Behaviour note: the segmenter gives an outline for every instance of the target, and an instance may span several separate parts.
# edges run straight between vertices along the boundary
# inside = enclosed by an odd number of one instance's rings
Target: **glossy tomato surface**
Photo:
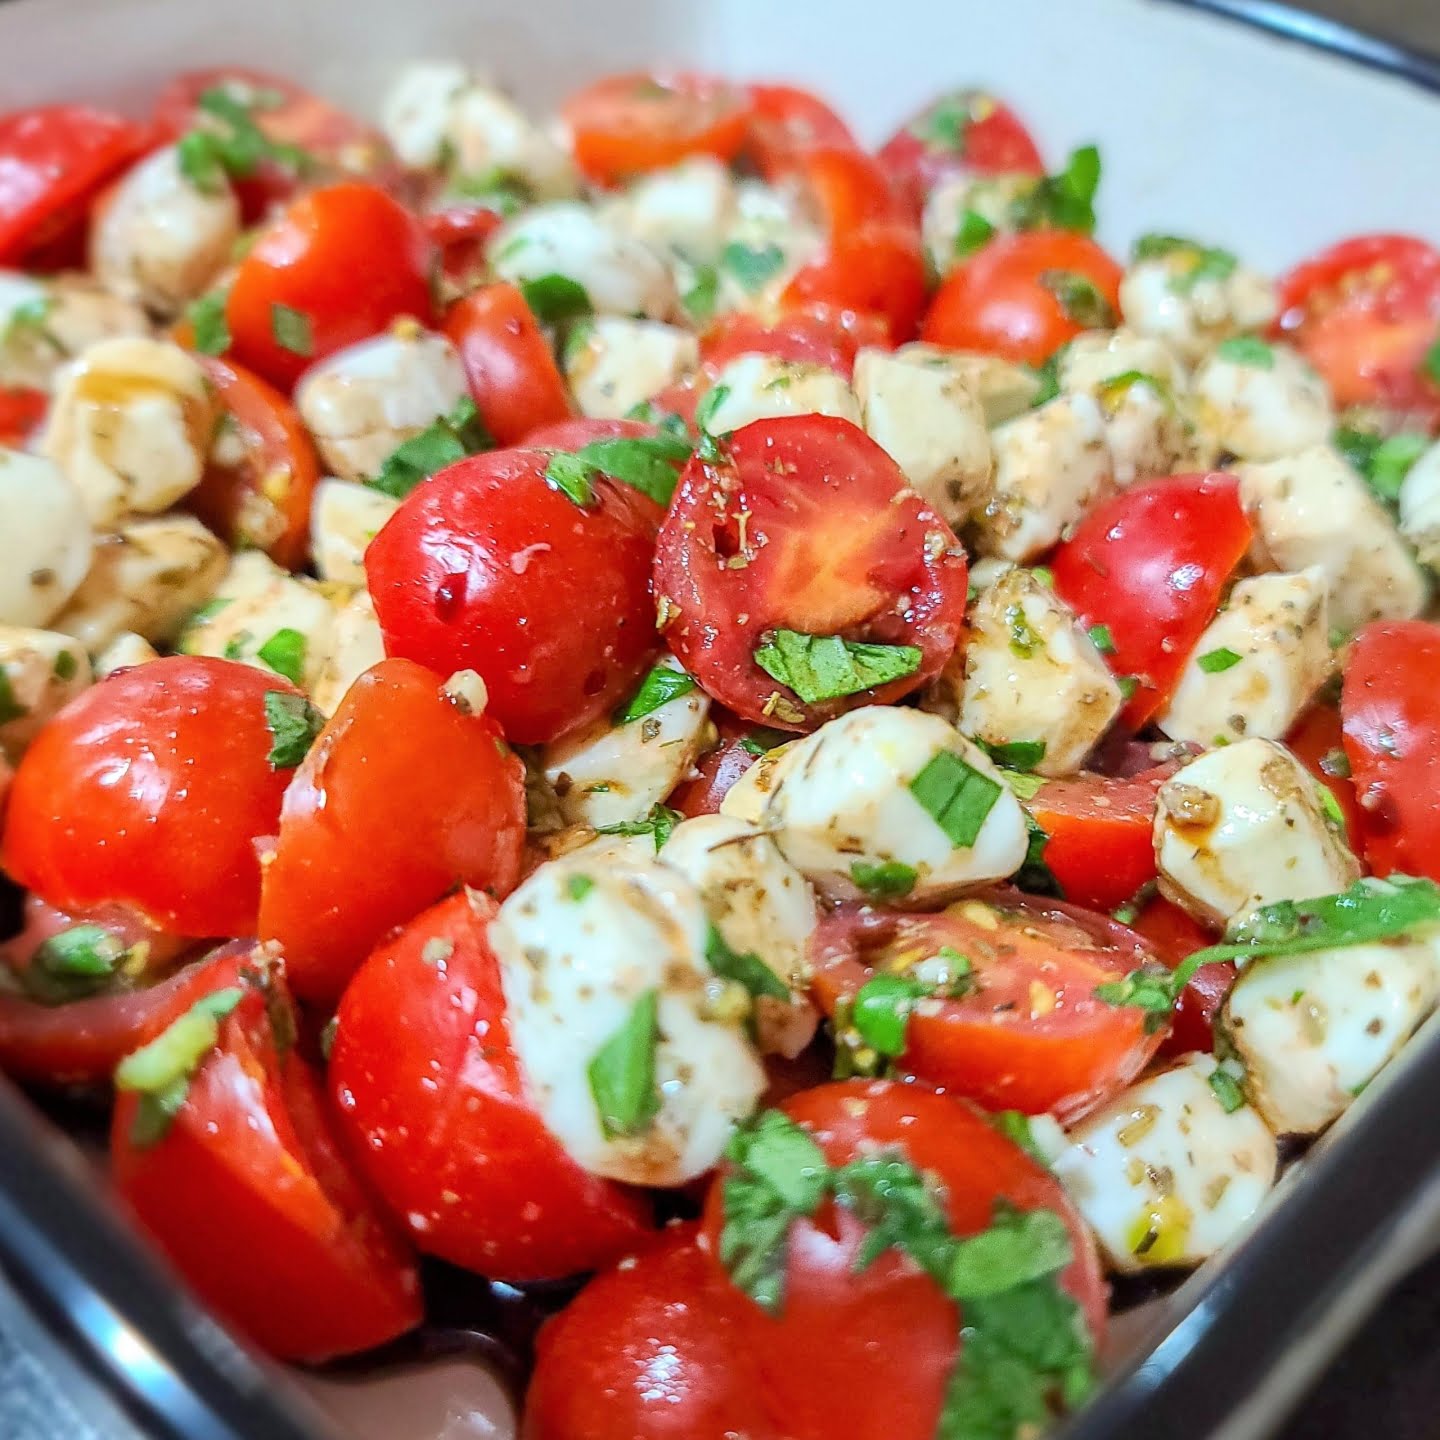
[[[1171,1028],[1161,1045],[1161,1055],[1181,1056],[1187,1053],[1212,1051],[1214,1044],[1214,1021],[1237,975],[1235,963],[1224,961],[1201,966],[1178,998]],[[1182,909],[1158,894],[1146,903],[1131,927],[1150,942],[1171,970],[1196,951],[1217,942],[1219,938]]]
[[[814,150],[858,149],[857,143],[847,124],[823,99],[809,91],[788,85],[752,84],[747,88],[752,106],[744,152],[763,176],[773,182],[781,180]]]

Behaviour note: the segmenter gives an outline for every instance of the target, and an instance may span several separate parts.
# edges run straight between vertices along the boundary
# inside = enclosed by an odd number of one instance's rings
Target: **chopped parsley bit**
[[[201,353],[213,356],[223,354],[232,345],[226,312],[229,292],[222,290],[212,290],[194,301],[187,307],[186,316],[192,329],[195,348]]]
[[[1426,435],[1414,432],[1403,432],[1385,438],[1356,428],[1340,427],[1332,437],[1335,447],[1362,476],[1375,497],[1394,515],[1397,509],[1401,487],[1409,472],[1431,443]]]
[[[597,440],[572,453],[556,453],[547,469],[546,478],[579,504],[585,505],[593,495],[594,474],[603,474],[640,492],[662,507],[669,505],[681,471],[691,454],[690,440],[670,434],[662,434],[651,437],[625,437]]]
[[[910,894],[919,876],[915,868],[902,862],[892,861],[873,864],[861,861],[851,863],[850,875],[854,884],[868,897],[881,900],[898,898]]]
[[[0,665],[0,726],[21,718],[29,713],[28,708],[16,698],[8,672]]]
[[[1059,393],[1059,369],[1064,348],[1063,346],[1045,360],[1042,365],[1030,368],[1038,383],[1037,389],[1030,403],[1032,409],[1037,408],[1056,398]]]
[[[1116,648],[1110,627],[1105,624],[1097,624],[1090,627],[1087,633],[1093,645],[1102,655],[1113,654]]]
[[[1090,279],[1079,272],[1060,269],[1049,269],[1040,273],[1039,282],[1057,301],[1066,318],[1085,329],[1112,327],[1117,322],[1113,306]]]
[[[653,840],[656,852],[660,851],[682,818],[681,813],[658,803],[648,813],[644,819],[617,823],[597,828],[596,834],[632,837],[649,835]]]
[[[256,658],[275,672],[290,680],[298,686],[302,684],[307,644],[305,634],[293,628],[285,627],[275,632],[256,652]]]
[[[779,745],[786,743],[791,738],[787,733],[767,728],[760,728],[749,732],[740,738],[737,743],[740,749],[752,756],[758,757],[768,753]]]
[[[73,926],[48,937],[36,949],[21,977],[27,991],[43,1003],[61,1003],[95,993],[107,986],[128,953],[117,937],[99,925],[86,923]]]
[[[448,414],[437,418],[424,430],[402,442],[383,463],[378,475],[366,482],[370,487],[396,499],[404,499],[424,480],[457,461],[492,448],[494,443],[486,429],[473,399],[467,396],[461,399]]]
[[[1134,246],[1133,257],[1136,261],[1174,257],[1178,263],[1171,266],[1169,285],[1171,291],[1178,294],[1189,294],[1199,282],[1210,280],[1220,281],[1231,277],[1238,265],[1238,259],[1232,252],[1216,247],[1207,247],[1186,238],[1153,233],[1140,236]]]
[[[1128,370],[1108,379],[1097,386],[1097,399],[1108,417],[1114,418],[1125,399],[1136,385],[1146,386],[1155,394],[1165,408],[1173,412],[1176,408],[1173,395],[1168,384],[1152,374],[1137,370]]]
[[[1115,676],[1117,685],[1124,700],[1128,701],[1136,692],[1139,682],[1137,676],[1129,674]]]
[[[577,902],[585,898],[594,887],[595,883],[592,877],[586,874],[576,873],[569,877],[567,883],[567,892],[570,899]]]
[[[1230,1062],[1216,1068],[1209,1077],[1208,1083],[1225,1114],[1232,1114],[1245,1106],[1246,1100],[1240,1079],[1226,1067]]]
[[[1350,778],[1352,772],[1348,757],[1342,748],[1337,747],[1326,752],[1319,762],[1319,767],[1324,774],[1336,778]]]
[[[1014,741],[998,743],[991,743],[977,737],[974,742],[999,765],[1013,771],[1025,773],[1032,772],[1045,757],[1047,745],[1045,741]]]
[[[530,310],[542,324],[555,325],[594,313],[591,300],[583,286],[566,276],[553,273],[520,282],[519,288]]]
[[[713,318],[717,305],[718,297],[719,275],[716,266],[706,264],[695,267],[692,283],[681,297],[681,303],[691,320],[697,325],[705,325]]]
[[[1262,369],[1273,369],[1275,362],[1275,352],[1271,346],[1256,336],[1248,335],[1238,335],[1222,341],[1215,349],[1216,356],[1239,365]]]
[[[1315,787],[1317,798],[1322,812],[1331,825],[1345,838],[1348,828],[1344,812],[1337,798],[1327,786],[1317,781]]]
[[[627,724],[651,714],[672,700],[679,698],[695,690],[696,683],[690,674],[663,663],[655,666],[646,676],[639,689],[627,704],[614,714],[613,719],[616,725]]]
[[[1207,674],[1223,673],[1241,662],[1243,657],[1237,652],[1227,647],[1220,647],[1197,657],[1197,664],[1200,670]]]
[[[716,411],[724,404],[730,393],[730,386],[718,384],[712,387],[699,402],[696,408],[696,427],[704,434],[712,433],[711,422]],[[702,454],[702,460],[712,458]]]
[[[958,849],[973,847],[990,812],[1002,793],[1004,786],[968,763],[964,758],[950,750],[938,751],[909,784],[910,791]]]
[[[271,306],[271,329],[274,340],[282,348],[298,356],[309,357],[314,354],[314,346],[311,319],[305,312],[274,301]]]
[[[78,663],[75,653],[68,649],[63,649],[57,653],[52,668],[53,676],[62,681],[68,681],[74,677],[78,668]]]
[[[1427,351],[1421,365],[1422,372],[1436,385],[1440,385],[1440,335]]]
[[[284,691],[268,691],[263,698],[265,716],[273,741],[268,757],[271,768],[275,770],[296,768],[306,756],[325,723],[325,716],[302,695]]]
[[[963,214],[954,240],[953,253],[958,258],[966,258],[978,251],[996,234],[996,227],[985,218],[973,209],[967,209]]]
[[[1011,207],[1010,222],[1016,230],[1059,229],[1088,234],[1093,232],[1096,222],[1094,202],[1102,172],[1101,158],[1097,146],[1085,145],[1071,152],[1064,170],[1053,176],[1045,176],[1027,193],[1019,197]]]
[[[1032,657],[1036,652],[1045,650],[1045,643],[1042,637],[1034,630],[1022,605],[1018,604],[1007,605],[1004,615],[1010,634],[1009,647],[1017,657],[1027,659]]]
[[[190,131],[179,140],[177,149],[180,172],[198,190],[208,195],[223,192],[229,178],[243,179],[253,176],[262,162],[277,163],[297,174],[304,174],[314,166],[314,157],[298,146],[273,142],[256,123],[252,112],[263,107],[258,97],[248,106],[222,85],[202,92],[196,106],[221,124]]]
[[[740,984],[752,998],[767,996],[787,1003],[790,998],[789,987],[759,956],[751,952],[739,953],[730,946],[718,928],[712,924],[707,932],[706,957],[711,969],[717,976]]]
[[[751,247],[739,242],[731,242],[723,248],[720,264],[730,272],[746,292],[753,293],[760,289],[781,270],[785,263],[785,254],[779,245],[771,243],[759,248]]]
[[[587,1067],[587,1079],[606,1139],[638,1134],[648,1128],[662,1107],[656,1080],[656,1049],[659,1037],[658,1016],[658,989],[651,988],[639,996],[626,1020],[603,1045]]]
[[[754,653],[755,663],[775,680],[791,689],[806,704],[815,704],[881,686],[914,673],[920,667],[922,652],[918,647],[875,644],[848,641],[836,636],[814,636],[780,628],[769,633]]]

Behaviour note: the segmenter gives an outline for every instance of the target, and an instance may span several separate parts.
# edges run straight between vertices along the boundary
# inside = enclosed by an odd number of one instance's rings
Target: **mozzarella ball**
[[[50,718],[91,683],[90,661],[83,649],[71,636],[48,630],[0,625],[0,754],[15,760]]]
[[[541,759],[544,774],[555,793],[567,823],[583,823],[596,828],[641,819],[671,792],[693,765],[704,741],[710,702],[703,689],[695,685],[635,719],[621,723],[609,716],[543,747]],[[679,663],[667,656],[645,682],[648,687],[657,675],[684,675]]]
[[[977,542],[981,551],[1020,563],[1035,559],[1062,538],[1092,504],[1110,492],[1114,483],[1103,413],[1090,395],[1060,395],[993,430],[991,438],[995,462],[993,497],[977,518]]]
[[[1064,1147],[1050,1167],[1099,1241],[1110,1270],[1133,1274],[1150,1268],[1195,1265],[1224,1248],[1246,1229],[1276,1181],[1278,1162],[1276,1140],[1256,1110],[1245,1104],[1228,1113],[1210,1080],[1218,1068],[1211,1055],[1191,1054],[1166,1070],[1141,1080],[1068,1132]]]
[[[722,434],[739,429],[759,419],[808,414],[826,415],[861,424],[861,412],[846,379],[825,366],[785,361],[769,355],[748,352],[729,361],[720,370],[702,406],[705,428],[712,434]]]
[[[1030,571],[1012,566],[981,594],[971,611],[959,728],[989,746],[1023,742],[1041,744],[1044,756],[1032,767],[1042,776],[1063,776],[1077,771],[1124,706],[1120,688],[1089,635],[1068,606]]]
[[[958,529],[989,497],[992,457],[983,408],[968,386],[964,365],[935,347],[912,345],[893,352],[865,347],[857,356],[854,369],[854,388],[865,430],[893,457],[912,485],[947,522]]]
[[[1255,356],[1239,358],[1228,355],[1224,347],[1207,358],[1194,375],[1195,412],[1202,431],[1213,437],[1222,449],[1247,460],[1264,461],[1288,455],[1326,442],[1335,424],[1328,388],[1322,378],[1295,350],[1283,345],[1256,344]]]
[[[88,275],[70,274],[41,278],[0,269],[0,385],[49,391],[58,368],[73,356],[100,340],[120,336],[148,335],[149,321],[141,307],[94,282]]]
[[[673,279],[666,264],[646,244],[601,221],[594,211],[577,202],[554,202],[531,208],[503,224],[491,238],[487,248],[490,261],[498,277],[519,284],[558,274],[581,286],[596,313],[667,320],[679,307]]]
[[[1140,261],[1130,268],[1122,279],[1119,296],[1126,324],[1140,334],[1165,340],[1185,361],[1194,364],[1225,339],[1241,333],[1264,330],[1278,311],[1274,282],[1239,264],[1226,277],[1192,279],[1191,273],[1200,255],[1197,251],[1178,250],[1169,255]]]
[[[594,866],[574,857],[541,865],[503,904],[489,931],[505,993],[507,1029],[531,1099],[543,1122],[577,1164],[592,1173],[635,1184],[674,1187],[703,1174],[720,1160],[734,1125],[753,1111],[765,1086],[765,1073],[743,1030],[744,1009],[734,1006],[730,983],[715,977],[706,960],[709,922],[699,893],[682,875],[657,863]],[[632,1133],[606,1133],[592,1075],[627,1026],[632,1029],[632,1051],[653,1054],[654,1092],[643,1096],[654,1115],[636,1114]],[[655,1026],[648,1034],[634,1022],[652,1003]]]
[[[683,821],[672,833],[660,855],[661,862],[685,875],[698,891],[710,920],[731,950],[740,955],[755,955],[791,992],[788,999],[762,994],[754,999],[756,1034],[761,1051],[795,1057],[811,1042],[819,1017],[806,995],[808,987],[807,945],[819,919],[813,890],[765,832],[723,815],[707,815]]]
[[[1436,1006],[1439,972],[1434,935],[1419,938],[1261,958],[1245,966],[1229,995],[1217,1024],[1246,1069],[1246,1093],[1277,1134],[1312,1134],[1322,1129],[1344,1111]]]
[[[987,882],[1008,877],[1022,865],[1028,844],[1024,812],[986,755],[937,716],[905,708],[872,706],[850,711],[796,742],[769,794],[759,826],[772,833],[784,856],[827,895],[845,897],[868,893],[918,904],[941,900]]]
[[[90,523],[79,491],[50,460],[0,446],[0,606],[0,624],[35,628],[49,623],[73,595],[90,567],[93,545]]]
[[[385,658],[383,639],[369,593],[362,587],[336,610],[323,665],[313,687],[312,698],[317,707],[326,715],[332,715],[351,686],[362,674]]]
[[[194,356],[169,341],[130,337],[105,340],[88,348],[60,373],[43,449],[80,491],[88,514],[97,528],[110,531],[129,515],[159,513],[183,498],[202,478],[217,415],[214,397]]]
[[[398,447],[455,409],[470,393],[458,352],[446,337],[401,324],[386,333],[341,350],[308,369],[296,390],[295,403],[327,466],[341,479],[358,480],[375,476]]]
[[[310,529],[311,549],[317,572],[322,580],[360,586],[366,585],[363,557],[370,542],[399,507],[398,500],[369,486],[346,480],[326,477],[317,487],[312,504]]]
[[[1262,905],[1341,892],[1358,877],[1361,868],[1320,801],[1317,783],[1286,748],[1270,740],[1256,738],[1213,749],[1189,762],[1160,788],[1154,825],[1154,842],[1161,889],[1168,897],[1211,926],[1224,927]]]
[[[1016,202],[1034,191],[1036,184],[1035,176],[1020,174],[977,175],[961,173],[947,176],[939,180],[927,195],[922,215],[921,230],[927,256],[936,275],[942,278],[970,252],[962,253],[959,243],[967,214],[977,215],[1001,234],[1015,230],[1012,216]]]
[[[102,679],[120,670],[131,668],[159,658],[156,648],[141,636],[133,632],[121,632],[95,656],[92,667],[95,679]]]
[[[1399,497],[1400,533],[1414,547],[1421,562],[1433,570],[1440,568],[1440,442],[1430,446],[1411,468],[1402,483]]]
[[[1329,445],[1317,445],[1269,463],[1236,465],[1243,501],[1253,515],[1258,533],[1257,552],[1264,567],[1295,573],[1315,566],[1326,580],[1330,624],[1347,632],[1370,620],[1413,618],[1424,608],[1427,589],[1424,578],[1386,512],[1352,468]]]
[[[635,407],[698,367],[699,359],[698,339],[692,332],[667,323],[614,316],[602,316],[572,332],[567,341],[563,355],[565,376],[581,414],[595,418],[618,419],[627,416]]]
[[[678,255],[695,264],[713,264],[719,257],[725,236],[738,219],[736,183],[728,167],[712,156],[700,155],[638,177],[625,192],[609,201],[603,212],[606,219],[660,253]]]

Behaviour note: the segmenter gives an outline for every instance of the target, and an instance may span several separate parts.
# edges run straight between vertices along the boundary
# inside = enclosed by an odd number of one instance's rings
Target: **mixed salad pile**
[[[688,74],[602,79],[543,125],[459,64],[405,68],[372,127],[284,80],[231,69],[178,76],[143,122],[71,103],[0,116],[0,864],[14,886],[0,1000],[0,1067],[30,1085],[113,1095],[111,1171],[122,1202],[214,1310],[275,1356],[312,1363],[382,1345],[418,1327],[436,1260],[512,1285],[571,1280],[579,1293],[542,1331],[523,1424],[530,1439],[1019,1440],[1087,1394],[1107,1321],[1106,1275],[1195,1266],[1245,1230],[1277,1180],[1277,1140],[1322,1132],[1404,1044],[1440,996],[1440,628],[1423,619],[1440,536],[1440,252],[1403,235],[1350,238],[1273,282],[1206,238],[1143,234],[1124,263],[1093,240],[1102,157],[1088,145],[1052,169],[1009,107],[978,90],[942,96],[872,154],[815,95]]]

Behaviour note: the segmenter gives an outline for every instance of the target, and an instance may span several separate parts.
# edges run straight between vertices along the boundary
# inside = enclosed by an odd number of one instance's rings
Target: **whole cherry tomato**
[[[539,427],[527,435],[524,449],[574,452],[600,440],[652,437],[658,433],[655,426],[638,420],[618,419],[603,419],[577,416],[551,422]]]

